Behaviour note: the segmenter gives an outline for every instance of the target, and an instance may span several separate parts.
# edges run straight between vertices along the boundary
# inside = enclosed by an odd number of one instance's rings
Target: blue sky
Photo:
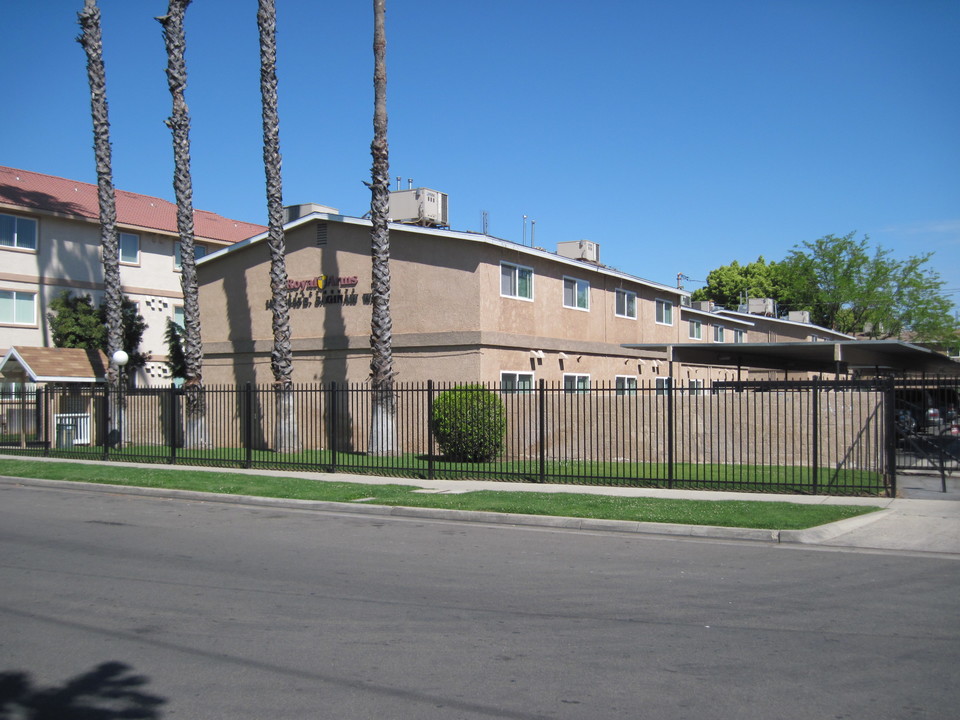
[[[448,193],[452,228],[479,231],[486,210],[490,234],[519,242],[533,220],[538,247],[584,238],[600,243],[603,263],[671,286],[682,272],[693,290],[711,269],[734,260],[782,259],[794,245],[830,234],[863,233],[901,257],[930,252],[954,302],[960,300],[960,3],[955,0],[601,0],[595,3],[529,0],[388,0],[388,57],[391,175]],[[277,0],[284,203],[320,202],[357,217],[368,211],[372,97],[372,3]],[[256,0],[194,0],[187,12],[187,53],[195,207],[265,224]],[[8,104],[0,118],[1,164],[95,183],[87,84],[76,19],[82,0],[4,3],[4,43],[0,46]],[[101,0],[116,187],[173,200],[171,137],[163,122],[170,112],[162,34],[154,17],[166,13],[166,0]]]

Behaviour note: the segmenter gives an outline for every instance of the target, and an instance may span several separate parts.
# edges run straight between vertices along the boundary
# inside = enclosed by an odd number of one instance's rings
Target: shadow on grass
[[[38,686],[28,673],[20,671],[0,672],[0,720],[153,720],[161,717],[160,706],[166,703],[165,699],[145,691],[148,680],[145,676],[134,674],[131,666],[118,662],[105,662],[91,670],[69,679],[61,685]]]

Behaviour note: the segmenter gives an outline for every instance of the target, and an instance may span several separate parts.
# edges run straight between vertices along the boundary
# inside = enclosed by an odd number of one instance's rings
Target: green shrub
[[[431,427],[442,454],[448,460],[459,462],[486,462],[494,459],[503,451],[506,428],[506,416],[502,400],[494,393],[479,385],[464,385],[442,392],[434,402],[431,420]]]

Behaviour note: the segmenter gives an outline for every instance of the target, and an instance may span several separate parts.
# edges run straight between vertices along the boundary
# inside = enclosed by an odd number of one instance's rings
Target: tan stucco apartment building
[[[632,343],[727,343],[806,339],[830,331],[807,324],[691,306],[688,292],[624,273],[598,263],[598,245],[585,241],[560,243],[556,253],[479,234],[395,224],[391,224],[391,297],[394,359],[398,382],[450,382],[481,381],[528,387],[541,379],[581,390],[600,384],[624,388],[661,381],[672,371],[678,379],[697,382],[731,377],[731,369],[694,366],[667,368],[665,354],[622,347]],[[336,214],[321,206],[296,206],[286,229],[295,383],[364,382],[369,378],[371,305],[370,221]],[[198,265],[206,383],[271,383],[270,356],[272,345],[268,248],[263,234],[206,257]]]
[[[0,167],[0,353],[13,346],[50,347],[52,342],[46,317],[50,301],[63,291],[92,296],[96,305],[104,293],[97,189],[95,185],[7,167]],[[142,385],[170,383],[164,336],[166,318],[180,320],[182,312],[179,265],[179,241],[174,204],[158,198],[117,190],[116,194],[121,260],[121,281],[124,294],[135,302],[147,325],[140,349],[151,357],[136,383]],[[197,210],[194,215],[198,255],[225,247],[263,231],[263,226],[231,220],[216,214]]]

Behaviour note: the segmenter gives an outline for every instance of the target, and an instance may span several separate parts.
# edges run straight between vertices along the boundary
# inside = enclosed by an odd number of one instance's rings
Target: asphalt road
[[[960,698],[954,675],[960,664],[960,576],[956,560],[758,543],[664,538],[266,508],[56,489],[0,486],[0,712],[15,699],[25,718],[78,718],[82,707],[100,708],[99,718],[279,719],[284,718],[591,718],[759,718],[955,718]]]

